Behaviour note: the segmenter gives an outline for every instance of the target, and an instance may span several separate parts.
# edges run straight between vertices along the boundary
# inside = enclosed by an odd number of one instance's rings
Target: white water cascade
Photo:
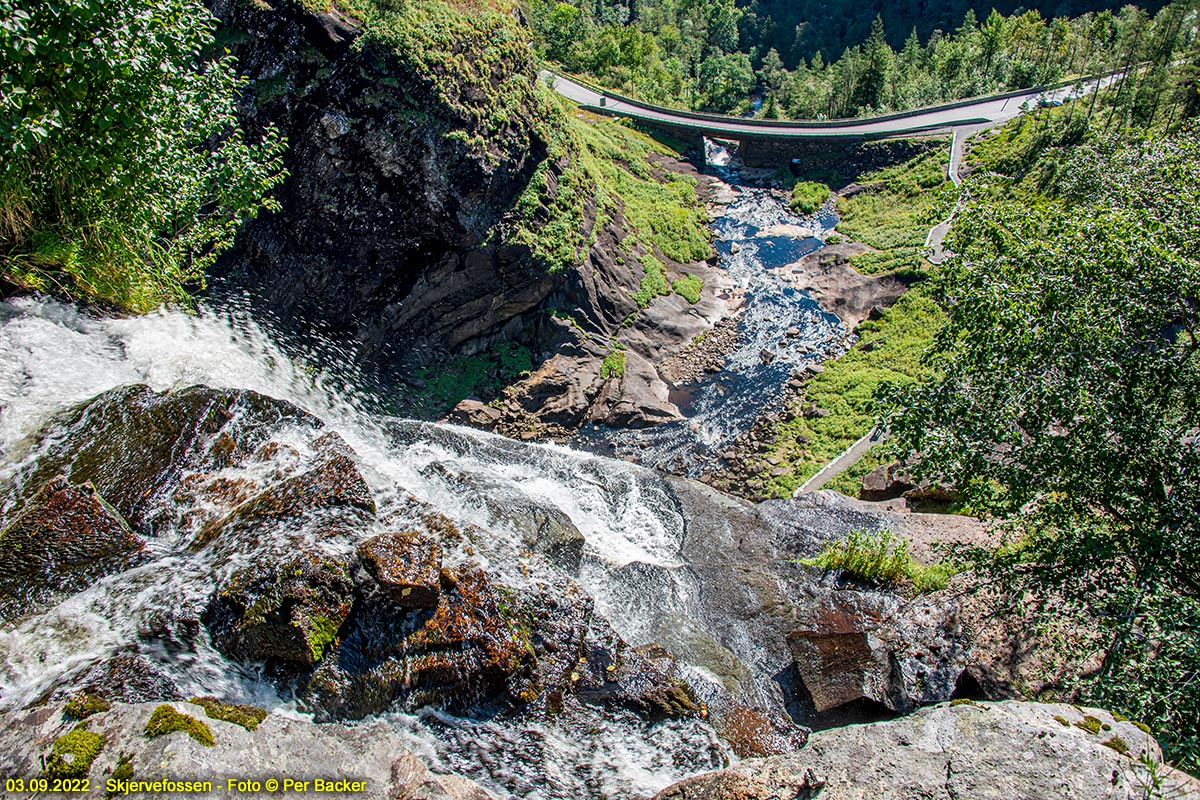
[[[462,524],[476,524],[503,537],[520,538],[476,493],[462,490],[464,475],[565,513],[585,537],[584,559],[578,579],[619,633],[633,645],[649,642],[655,604],[670,604],[672,613],[686,611],[691,587],[678,559],[686,524],[659,476],[642,468],[556,446],[524,444],[466,429],[415,422],[368,414],[369,400],[314,366],[315,358],[290,357],[276,342],[271,331],[243,314],[202,308],[194,314],[171,311],[124,319],[92,317],[58,301],[26,298],[0,304],[0,488],[8,484],[33,457],[30,437],[58,413],[114,387],[142,382],[159,391],[201,384],[216,388],[248,389],[289,401],[320,418],[352,446],[383,513],[392,497],[410,493]],[[392,724],[411,735],[413,748],[434,767],[469,775],[501,793],[523,797],[628,797],[649,795],[686,775],[726,764],[730,757],[705,722],[685,720],[651,724],[623,712],[608,712],[583,726],[474,721],[426,711],[417,715],[389,714]],[[194,606],[212,591],[215,569],[229,569],[181,546],[186,537],[166,534],[151,541],[152,562],[99,581],[86,590],[17,623],[0,626],[0,711],[23,707],[138,637],[164,608]],[[149,652],[186,694],[218,694],[270,707],[278,713],[300,713],[268,680],[227,660],[201,637],[203,645],[184,655]],[[636,562],[678,578],[666,597],[643,596],[631,605],[628,590],[613,592],[611,573]],[[508,555],[516,545],[470,554],[510,586],[540,579]]]

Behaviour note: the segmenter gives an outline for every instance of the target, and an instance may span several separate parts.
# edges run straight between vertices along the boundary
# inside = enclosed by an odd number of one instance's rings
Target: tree
[[[212,43],[215,20],[196,0],[58,0],[52,4],[0,0],[0,142],[6,154],[0,173],[0,267],[12,279],[40,288],[54,288],[138,310],[185,297],[186,286],[202,284],[204,268],[230,243],[240,222],[270,204],[263,196],[281,177],[282,140],[271,130],[257,146],[244,141],[234,115],[239,85],[230,57],[202,60],[201,51]]]
[[[546,44],[546,55],[549,59],[566,64],[572,60],[572,49],[586,38],[586,28],[582,13],[576,6],[564,2],[560,2],[555,4],[549,15],[543,34]]]
[[[729,112],[745,102],[749,93],[754,87],[755,78],[748,56],[741,53],[728,53],[717,55],[711,55],[701,63],[699,81],[702,109],[720,112]]]
[[[886,92],[894,62],[894,53],[887,42],[885,31],[881,17],[877,15],[872,23],[871,32],[864,48],[862,68],[854,87],[853,104],[860,107],[878,109],[886,106]]]
[[[1110,143],[1086,147],[1060,174],[1060,201],[1038,204],[978,201],[957,222],[950,245],[957,254],[937,281],[937,293],[950,318],[927,358],[937,377],[923,384],[891,388],[884,399],[885,421],[900,451],[919,455],[914,470],[926,479],[955,483],[967,505],[1007,520],[1013,534],[999,551],[976,550],[969,555],[983,574],[1019,596],[1031,592],[1059,614],[1074,611],[1112,631],[1103,670],[1089,694],[1112,708],[1152,724],[1174,754],[1194,768],[1200,763],[1200,649],[1195,626],[1200,624],[1200,227],[1200,138],[1186,130],[1177,138],[1119,148]]]
[[[778,52],[773,47],[766,54],[759,72],[761,85],[770,96],[778,95],[787,79],[787,73]]]

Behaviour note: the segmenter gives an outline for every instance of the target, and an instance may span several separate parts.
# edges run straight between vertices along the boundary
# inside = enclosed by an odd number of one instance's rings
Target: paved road
[[[543,71],[542,75],[551,82],[557,92],[582,106],[612,114],[682,128],[690,128],[705,136],[738,140],[744,138],[775,139],[860,136],[875,138],[946,132],[965,127],[982,129],[1011,120],[1020,114],[1027,103],[1035,103],[1043,96],[1057,100],[1066,99],[1073,87],[1051,90],[1037,89],[1006,97],[988,97],[952,108],[934,107],[880,117],[831,122],[765,121],[759,120],[752,123],[737,117],[701,114],[638,103],[634,104],[552,72]]]
[[[794,491],[793,496],[799,496],[803,494],[816,491],[824,487],[828,482],[861,459],[872,446],[884,438],[882,432],[877,428],[873,428],[869,432],[836,457]]]

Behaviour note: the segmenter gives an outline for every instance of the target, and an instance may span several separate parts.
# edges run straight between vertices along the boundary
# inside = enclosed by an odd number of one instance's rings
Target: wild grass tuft
[[[908,551],[908,543],[891,531],[852,530],[844,540],[828,543],[816,557],[801,560],[806,565],[845,572],[857,580],[885,587],[907,587],[917,594],[943,589],[956,570],[952,565],[945,563],[923,565],[913,560]]]

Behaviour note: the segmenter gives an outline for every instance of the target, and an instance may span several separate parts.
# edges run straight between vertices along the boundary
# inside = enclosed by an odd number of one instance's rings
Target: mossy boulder
[[[437,608],[440,591],[441,549],[436,541],[415,531],[399,533],[386,533],[371,538],[360,545],[357,552],[361,564],[370,576],[398,607],[405,608]]]
[[[87,722],[81,722],[78,726],[53,741],[50,753],[45,762],[45,776],[52,778],[83,778],[88,776],[92,764],[106,745],[106,735],[87,730]]]
[[[168,392],[156,392],[144,385],[130,385],[111,390],[66,412],[42,428],[33,447],[40,455],[27,472],[19,475],[2,506],[7,509],[27,499],[36,489],[62,473],[74,484],[90,483],[137,531],[150,534],[170,508],[163,502],[172,494],[185,468],[208,471],[237,463],[285,424],[305,422],[319,427],[321,422],[292,404],[247,390],[222,390],[199,386]]]
[[[220,587],[202,616],[216,648],[231,659],[246,662],[262,662],[288,670],[307,670],[319,663],[337,636],[352,607],[354,588],[347,560],[315,552],[301,552],[279,562],[254,564],[237,571]]]
[[[340,643],[301,690],[302,704],[316,713],[317,720],[360,718],[400,706],[435,704],[462,711],[481,701],[504,696],[509,679],[528,668],[533,657],[501,613],[498,595],[481,569],[466,569],[455,572],[444,570],[437,608],[416,610],[400,607],[382,590],[363,597],[342,632]]]
[[[20,616],[55,597],[80,591],[102,577],[122,571],[140,562],[145,556],[145,543],[98,493],[91,484],[77,485],[60,476],[44,484],[7,526],[0,530],[0,622]]]

